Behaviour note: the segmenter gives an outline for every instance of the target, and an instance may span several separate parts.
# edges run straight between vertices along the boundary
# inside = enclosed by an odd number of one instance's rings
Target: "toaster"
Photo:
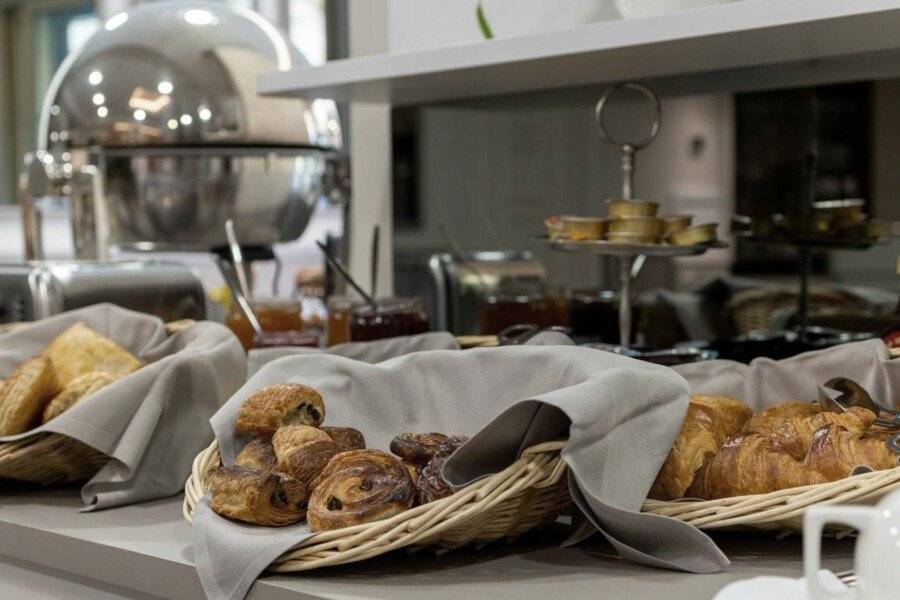
[[[172,262],[134,260],[130,261],[53,261],[12,264],[0,264],[0,323],[32,321],[98,303],[109,302],[125,308],[154,315],[168,322],[181,319],[203,319],[206,314],[206,301],[202,283],[187,267]]]
[[[546,287],[546,275],[544,267],[527,252],[505,251],[480,251],[461,254],[440,253],[432,255],[428,261],[434,300],[432,319],[432,327],[436,330],[449,331],[457,335],[471,335],[480,333],[479,312],[484,301],[490,296],[512,294],[531,295],[544,294]]]

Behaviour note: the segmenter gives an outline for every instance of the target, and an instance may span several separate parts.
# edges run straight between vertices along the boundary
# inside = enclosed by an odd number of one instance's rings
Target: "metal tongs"
[[[839,377],[830,380],[819,388],[819,403],[823,410],[834,412],[845,412],[855,406],[872,411],[877,416],[874,424],[891,429],[900,429],[900,410],[893,409],[876,402],[862,386],[849,378]],[[887,440],[887,446],[891,451],[900,453],[900,432]],[[836,396],[833,392],[839,392]]]

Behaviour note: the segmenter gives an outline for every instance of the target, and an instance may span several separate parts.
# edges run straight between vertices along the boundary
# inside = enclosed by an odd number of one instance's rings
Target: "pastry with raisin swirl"
[[[307,521],[312,531],[332,530],[388,518],[404,511],[413,505],[415,494],[413,483],[406,468],[397,458],[379,450],[366,449],[344,452],[334,456],[322,472],[312,483],[313,491],[310,497],[307,515]]]

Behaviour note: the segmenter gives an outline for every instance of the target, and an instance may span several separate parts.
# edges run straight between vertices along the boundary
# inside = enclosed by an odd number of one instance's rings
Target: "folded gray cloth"
[[[334,345],[326,349],[295,347],[282,347],[250,350],[248,358],[248,379],[266,364],[283,357],[290,356],[327,353],[371,363],[381,362],[399,356],[419,351],[443,349],[460,349],[455,336],[447,332],[435,332],[366,342],[353,342]]]
[[[788,400],[815,401],[819,394],[819,386],[836,377],[848,377],[861,385],[877,400],[888,405],[894,404],[900,393],[900,360],[891,360],[887,347],[880,338],[845,344],[821,350],[804,353],[778,361],[767,358],[755,358],[749,365],[727,360],[718,360],[687,364],[674,367],[689,383],[692,393],[724,395],[741,399],[756,411]]]
[[[236,439],[232,428],[242,401],[260,388],[279,382],[301,382],[315,387],[325,398],[327,424],[354,426],[365,433],[369,447],[386,449],[393,436],[404,431],[440,431],[475,436],[446,464],[445,473],[458,486],[498,471],[515,460],[523,449],[538,442],[569,437],[563,456],[570,469],[573,494],[595,529],[582,530],[582,535],[600,530],[627,559],[645,564],[699,572],[719,571],[729,562],[705,534],[680,521],[638,512],[645,497],[679,430],[688,399],[687,384],[670,369],[592,349],[569,346],[542,346],[555,338],[534,337],[535,345],[455,351],[424,351],[374,364],[324,354],[286,357],[266,365],[242,387],[211,420],[228,465],[246,440]],[[236,600],[244,596],[258,574],[275,558],[310,534],[305,524],[278,529],[239,525],[215,515],[204,498],[196,508],[192,531],[195,564],[209,599]]]
[[[101,304],[51,317],[0,336],[0,377],[5,377],[19,364],[41,351],[53,338],[79,321],[115,341],[146,363],[141,369],[101,389],[48,423],[23,434],[0,438],[0,442],[20,440],[46,432],[60,433],[80,441],[113,458],[81,490],[88,510],[117,506],[174,495],[180,491],[195,455],[213,439],[207,420],[244,381],[246,357],[236,337],[223,325],[201,321],[168,338],[161,319],[108,304]]]

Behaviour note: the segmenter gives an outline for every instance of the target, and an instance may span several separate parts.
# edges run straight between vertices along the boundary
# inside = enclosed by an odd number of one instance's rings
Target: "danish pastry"
[[[38,356],[25,362],[15,369],[0,388],[0,435],[11,435],[21,433],[28,430],[39,421],[48,401],[61,389],[50,360],[43,356]]]
[[[438,449],[434,455],[420,472],[416,481],[416,499],[419,504],[425,504],[451,495],[453,491],[442,475],[442,470],[446,462],[458,448],[469,439],[463,436],[454,436],[447,439]]]
[[[98,371],[108,373],[117,377],[122,377],[140,368],[143,364],[137,358],[113,341],[90,328],[79,321],[54,339],[45,349],[44,354],[52,364],[61,386],[66,386],[78,377],[87,373]]]
[[[321,429],[330,436],[332,440],[336,443],[342,452],[351,450],[366,449],[366,442],[364,436],[359,430],[349,427],[339,427],[323,426]]]
[[[411,507],[415,498],[414,486],[407,470],[399,460],[387,453],[377,450],[368,449],[344,452],[334,456],[322,472],[312,484],[313,490],[309,500],[307,520],[312,531],[331,530],[379,520],[393,516]]]
[[[246,399],[240,408],[235,427],[237,434],[246,436],[271,438],[278,428],[287,425],[307,425],[318,428],[325,416],[325,407],[321,395],[311,387],[292,383],[274,385],[261,389]]]
[[[446,435],[439,433],[404,433],[394,437],[390,444],[390,451],[405,461],[422,466],[424,466],[432,457],[438,449],[447,439]]]
[[[273,527],[290,525],[298,522],[304,518],[306,511],[307,487],[302,483],[281,475],[240,466],[221,467],[212,473],[209,479],[210,506],[217,514],[233,519],[259,525]]]
[[[117,376],[110,373],[99,371],[94,371],[75,378],[57,395],[51,400],[44,410],[42,422],[46,423],[58,416],[86,397],[117,380]]]

